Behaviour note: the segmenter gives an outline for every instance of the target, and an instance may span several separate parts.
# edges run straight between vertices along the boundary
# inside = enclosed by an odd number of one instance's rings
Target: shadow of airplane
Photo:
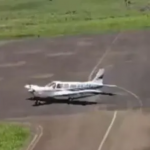
[[[98,104],[98,102],[89,101],[77,100],[80,99],[85,98],[90,96],[83,96],[81,97],[80,95],[80,98],[74,98],[74,100],[70,101],[67,99],[62,99],[48,98],[29,98],[26,100],[35,101],[37,100],[41,103],[37,104],[33,104],[33,106],[45,105],[54,104],[52,103],[59,104],[66,104],[79,105],[83,105],[83,106],[87,105],[91,105]],[[104,95],[113,96],[117,94],[107,93],[102,93],[102,95]]]
[[[90,105],[97,104],[97,102],[86,101],[82,101],[76,100],[70,101],[67,99],[54,99],[48,98],[50,99],[43,99],[45,100],[41,99],[43,100],[39,99],[37,99],[41,102],[38,104],[33,104],[33,106],[47,105],[52,104],[66,104],[70,105],[68,104],[77,105]],[[36,99],[30,98],[27,100],[36,101]]]

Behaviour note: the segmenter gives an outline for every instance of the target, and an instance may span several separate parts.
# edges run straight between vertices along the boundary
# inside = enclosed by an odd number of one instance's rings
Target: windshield
[[[55,88],[56,84],[53,82],[50,83],[45,86],[50,87],[51,87]]]

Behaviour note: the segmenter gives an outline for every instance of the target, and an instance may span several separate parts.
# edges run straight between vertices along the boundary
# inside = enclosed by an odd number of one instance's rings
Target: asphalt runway
[[[116,34],[111,34],[107,35],[79,37],[70,37],[54,39],[29,39],[16,42],[13,42],[6,44],[0,46],[0,97],[0,118],[9,117],[21,117],[43,115],[72,114],[90,111],[93,109],[106,109],[111,111],[115,109],[120,110],[139,108],[140,106],[139,100],[124,91],[117,89],[104,89],[107,91],[113,91],[120,94],[114,97],[104,96],[97,96],[93,98],[88,98],[82,100],[86,101],[96,101],[99,103],[95,105],[88,105],[84,106],[79,102],[74,103],[69,105],[65,102],[59,103],[53,103],[49,105],[44,105],[36,107],[33,106],[33,102],[25,99],[29,97],[29,95],[24,88],[24,85],[28,83],[44,85],[54,80],[59,80],[70,81],[74,80],[85,81],[87,80],[93,68],[105,52],[105,51],[112,41],[116,36]],[[150,105],[149,99],[150,95],[149,81],[150,74],[149,59],[150,53],[149,49],[150,45],[149,40],[150,32],[141,32],[123,33],[116,43],[111,48],[110,52],[99,67],[105,67],[106,71],[104,82],[110,84],[116,84],[127,89],[128,90],[139,96],[142,102],[142,107],[149,107]]]

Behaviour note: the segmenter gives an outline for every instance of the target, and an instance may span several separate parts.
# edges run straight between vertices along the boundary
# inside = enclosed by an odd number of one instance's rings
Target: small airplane
[[[75,99],[92,96],[99,94],[104,95],[108,95],[112,96],[116,94],[110,93],[106,93],[100,90],[103,87],[118,87],[115,85],[103,84],[104,72],[105,71],[103,67],[102,69],[100,69],[93,80],[84,82],[76,82],[58,81],[53,81],[50,83],[44,86],[41,86],[30,84],[25,85],[25,87],[28,91],[28,92],[32,94],[33,98],[34,100],[35,98],[35,105],[38,105],[41,100],[40,99],[50,98],[61,99],[66,99],[69,101],[71,101]]]

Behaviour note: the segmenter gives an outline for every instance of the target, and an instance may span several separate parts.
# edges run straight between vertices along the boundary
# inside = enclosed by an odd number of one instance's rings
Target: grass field
[[[150,27],[150,0],[131,0],[131,4],[127,6],[123,0],[0,0],[0,38],[11,37],[39,36],[46,36],[69,35],[77,34],[94,33],[98,33],[108,31],[118,31],[126,29],[138,29],[142,28],[146,29]]]
[[[30,132],[28,128],[24,128],[18,125],[11,124],[1,123],[0,126],[0,150],[20,150],[20,148],[22,148],[29,137],[30,133]]]

